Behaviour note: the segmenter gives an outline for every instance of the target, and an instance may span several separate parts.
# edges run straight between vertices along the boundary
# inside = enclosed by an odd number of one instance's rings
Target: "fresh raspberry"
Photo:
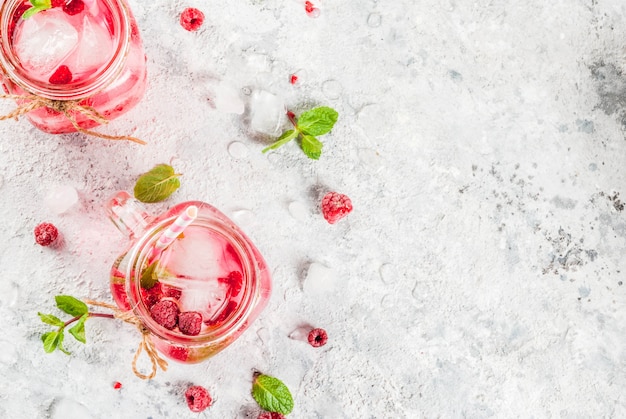
[[[113,384],[113,388],[117,390],[122,388],[122,383],[118,382],[116,382]]]
[[[73,77],[71,72],[67,65],[60,65],[57,69],[52,75],[49,79],[49,83],[57,85],[66,84],[70,83]]]
[[[156,282],[154,286],[149,289],[141,288],[140,292],[145,305],[149,308],[151,308],[157,303],[162,300],[164,296],[162,290],[162,285],[160,282]]]
[[[292,85],[296,84],[296,83],[298,80],[298,76],[294,74],[293,73],[290,77],[290,82]]]
[[[199,10],[195,8],[186,8],[180,16],[180,23],[182,27],[188,31],[197,31],[204,22],[204,14]]]
[[[66,1],[67,0],[51,0],[51,7],[54,8],[62,7],[65,5]]]
[[[276,412],[272,412],[264,411],[265,412],[261,412],[258,416],[257,419],[285,419],[285,416],[280,413]]]
[[[344,217],[353,210],[351,199],[347,196],[336,192],[329,192],[323,197],[321,205],[323,215],[329,224],[333,224]]]
[[[323,329],[319,328],[315,328],[309,332],[308,337],[308,341],[311,346],[315,347],[319,347],[323,346],[327,343],[328,337],[327,332]]]
[[[162,290],[163,296],[178,300],[180,299],[182,295],[182,291],[178,288],[169,285],[163,284],[161,284],[161,288]]]
[[[190,311],[186,312],[181,312],[178,317],[178,325],[180,330],[183,334],[191,336],[195,336],[199,334],[201,329],[202,321],[202,317],[201,313],[194,311]]]
[[[163,299],[155,304],[150,308],[150,313],[152,318],[160,325],[169,330],[175,329],[178,321],[179,310],[178,306],[173,300]]]
[[[185,397],[189,408],[192,412],[202,412],[212,404],[212,399],[208,391],[203,387],[198,385],[189,387],[185,393]]]
[[[34,232],[36,243],[42,246],[50,246],[58,237],[58,229],[54,225],[50,223],[45,222],[40,224],[35,227]]]
[[[189,349],[184,347],[171,345],[166,348],[165,354],[172,359],[174,359],[182,362],[186,362],[189,357]]]
[[[71,0],[67,3],[64,3],[62,7],[64,12],[69,15],[75,15],[83,11],[83,10],[85,6],[83,0]]]
[[[305,4],[305,10],[307,13],[311,13],[313,12],[315,8],[313,4],[309,1],[306,1]]]

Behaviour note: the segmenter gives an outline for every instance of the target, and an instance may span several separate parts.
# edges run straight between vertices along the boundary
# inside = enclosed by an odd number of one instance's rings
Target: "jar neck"
[[[245,325],[254,309],[254,305],[260,295],[261,289],[258,270],[253,252],[246,240],[236,229],[219,219],[215,219],[201,214],[196,219],[192,225],[210,229],[213,233],[221,235],[226,238],[241,262],[242,273],[241,298],[237,307],[228,318],[219,324],[212,326],[196,336],[190,336],[163,328],[152,319],[149,308],[142,299],[141,277],[143,272],[149,263],[154,245],[162,232],[176,219],[175,215],[170,218],[165,219],[150,227],[129,252],[129,262],[126,274],[126,290],[133,310],[151,333],[162,339],[179,344],[190,345],[197,345],[209,343],[218,343],[228,340],[234,333]],[[200,207],[207,204],[199,202],[187,202],[186,204],[194,204]]]
[[[111,56],[97,71],[83,79],[67,84],[57,85],[35,79],[22,64],[15,51],[14,44],[14,34],[15,26],[21,17],[16,14],[24,12],[21,6],[26,0],[5,0],[0,7],[0,63],[3,71],[11,81],[30,94],[53,100],[77,100],[91,96],[100,91],[116,79],[122,70],[130,47],[131,21],[129,9],[123,0],[97,0],[110,11],[110,22],[113,41],[113,52]]]

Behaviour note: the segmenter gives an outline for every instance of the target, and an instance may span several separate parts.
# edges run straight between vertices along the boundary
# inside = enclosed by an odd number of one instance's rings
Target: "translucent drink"
[[[205,203],[194,201],[179,204],[160,217],[152,218],[140,209],[139,204],[126,194],[121,192],[109,202],[109,212],[114,222],[137,237],[128,251],[118,258],[111,271],[111,290],[115,301],[122,310],[132,310],[150,331],[153,343],[160,352],[172,359],[188,363],[199,362],[217,353],[235,340],[260,313],[267,303],[271,289],[270,276],[262,256],[241,230],[216,209]],[[154,249],[159,238],[182,212],[192,204],[198,207],[198,217],[163,250]]]
[[[4,73],[3,82],[5,93],[23,96],[17,100],[20,106],[33,100],[31,95],[48,101],[48,105],[31,111],[26,114],[34,125],[46,132],[59,133],[77,131],[70,119],[75,119],[79,127],[85,129],[98,125],[101,121],[93,119],[73,105],[92,107],[107,120],[116,118],[137,104],[143,95],[146,87],[146,73],[145,58],[139,33],[133,16],[123,0],[51,0],[50,7],[32,13],[33,5],[27,0],[8,0],[3,3],[0,12],[0,25],[2,53],[0,57]],[[70,113],[71,118],[65,116],[65,111]]]

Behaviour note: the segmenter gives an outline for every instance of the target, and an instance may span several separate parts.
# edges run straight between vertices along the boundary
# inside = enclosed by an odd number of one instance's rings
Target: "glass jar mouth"
[[[132,309],[150,332],[159,338],[173,343],[192,346],[225,341],[238,330],[244,326],[254,307],[253,303],[260,293],[253,253],[244,237],[237,231],[221,221],[200,215],[194,221],[192,226],[199,226],[221,236],[227,240],[240,260],[242,269],[241,299],[237,306],[224,321],[211,326],[203,327],[203,331],[194,336],[186,335],[176,330],[169,330],[157,323],[150,314],[150,308],[142,297],[141,275],[147,266],[151,256],[152,250],[162,231],[175,221],[175,216],[164,219],[149,228],[131,250],[126,274],[126,290]]]
[[[102,0],[111,12],[111,23],[114,36],[114,46],[112,55],[96,72],[85,78],[76,82],[58,85],[39,80],[29,75],[29,71],[24,68],[13,48],[13,26],[16,20],[22,18],[15,16],[24,0],[6,0],[0,7],[0,43],[2,50],[0,56],[0,64],[5,74],[9,77],[11,81],[30,94],[53,100],[74,100],[86,98],[103,89],[114,80],[123,69],[126,57],[130,49],[131,21],[129,11],[123,1],[115,0]]]

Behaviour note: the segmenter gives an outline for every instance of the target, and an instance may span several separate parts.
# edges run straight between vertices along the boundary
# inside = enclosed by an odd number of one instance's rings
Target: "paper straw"
[[[197,206],[191,205],[185,209],[185,211],[179,215],[176,219],[160,236],[154,248],[150,259],[154,259],[156,255],[172,243],[183,231],[187,227],[194,221],[197,216],[198,210]]]

